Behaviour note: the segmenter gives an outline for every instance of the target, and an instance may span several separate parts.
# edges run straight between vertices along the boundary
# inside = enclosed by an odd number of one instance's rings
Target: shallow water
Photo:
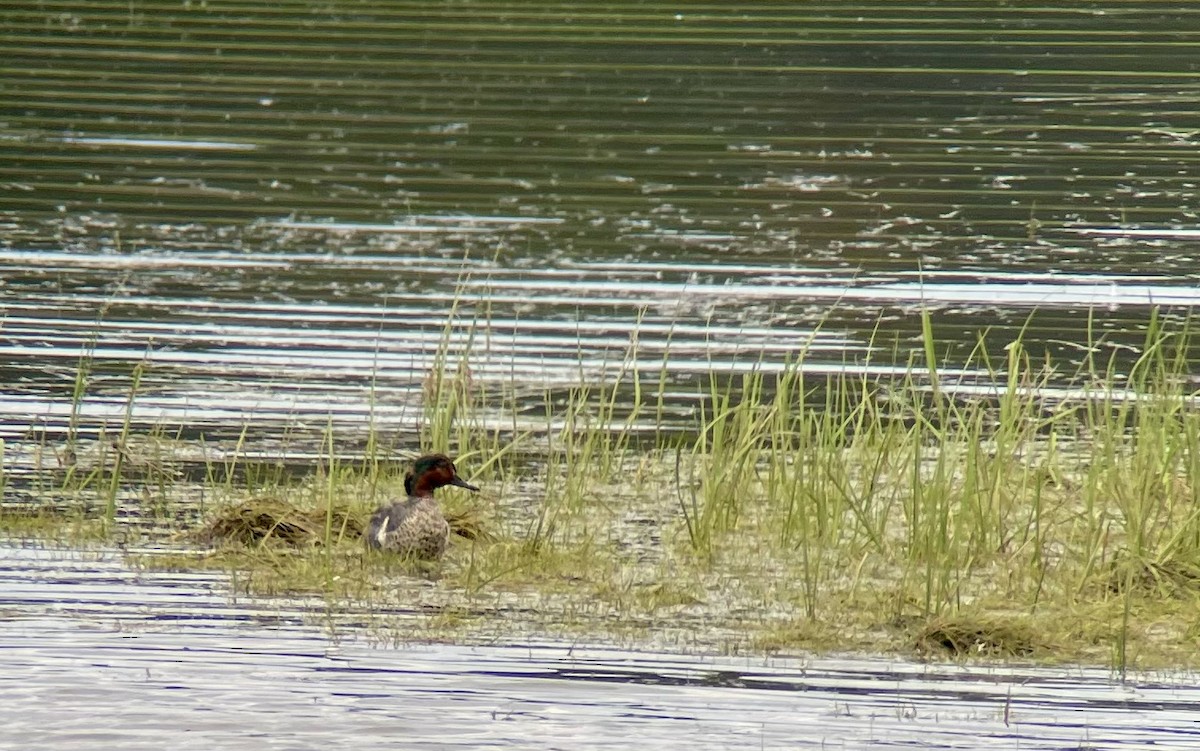
[[[1022,329],[1032,357],[1052,356],[1067,380],[1097,338],[1100,363],[1135,358],[1151,305],[1182,316],[1197,304],[1188,230],[1196,221],[1195,149],[1189,105],[1196,93],[1186,34],[1197,18],[1190,8],[993,6],[740,6],[735,10],[618,2],[515,7],[505,3],[356,3],[352,11],[321,3],[63,2],[5,5],[4,142],[11,159],[0,171],[0,437],[11,444],[111,434],[128,413],[135,431],[256,442],[315,434],[332,422],[348,443],[372,420],[394,444],[411,448],[426,379],[445,341],[452,363],[464,351],[474,384],[496,390],[517,385],[516,412],[485,416],[516,431],[536,430],[548,393],[640,375],[662,390],[663,411],[634,429],[694,427],[696,389],[752,368],[780,369],[802,357],[816,380],[830,372],[892,373],[906,367],[920,330],[919,309],[929,309],[946,352],[945,389],[989,381],[980,368],[953,369],[986,328],[994,356]],[[74,378],[82,367],[92,374],[72,425]],[[133,369],[143,364],[137,398],[129,405]]]
[[[414,748],[742,748],[1110,749],[1133,748],[1191,749],[1200,743],[1196,714],[1200,691],[1190,675],[1135,676],[1123,684],[1102,670],[964,667],[875,659],[798,659],[687,656],[565,644],[469,645],[422,644],[419,630],[403,646],[372,646],[365,631],[348,626],[313,627],[313,603],[233,598],[220,575],[130,572],[111,554],[0,547],[5,586],[0,594],[0,646],[6,667],[0,679],[1,748],[22,748],[316,748],[350,741],[369,746],[400,740]]]
[[[667,6],[651,2],[532,5],[485,1],[294,3],[60,0],[0,7],[5,56],[0,75],[0,434],[5,505],[49,505],[67,472],[66,443],[77,442],[81,471],[111,458],[107,443],[128,418],[135,446],[161,441],[189,479],[226,459],[229,449],[306,475],[318,465],[320,434],[333,425],[340,450],[356,454],[373,424],[389,449],[415,447],[427,377],[445,343],[451,361],[467,351],[472,384],[514,391],[509,411],[484,416],[514,433],[547,427],[543,407],[578,385],[610,384],[635,372],[663,394],[663,414],[631,425],[633,432],[694,426],[697,387],[753,369],[780,370],[803,356],[806,372],[890,375],[906,368],[926,309],[948,353],[941,372],[947,389],[987,394],[991,375],[961,362],[984,329],[994,355],[1021,329],[1032,358],[1054,357],[1064,389],[1089,348],[1124,365],[1136,356],[1152,306],[1180,318],[1195,308],[1196,100],[1191,8],[1123,4],[1052,7],[1036,4]],[[0,548],[1,746],[296,747],[403,739],[420,746],[876,748],[1190,748],[1200,744],[1189,714],[1198,698],[1189,676],[1145,677],[1120,685],[1104,672],[948,668],[879,661],[696,658],[559,645],[370,647],[363,629],[376,615],[307,601],[235,598],[220,575],[131,572],[118,552]],[[195,514],[207,497],[166,470],[123,488],[117,515],[128,530],[172,482]]]

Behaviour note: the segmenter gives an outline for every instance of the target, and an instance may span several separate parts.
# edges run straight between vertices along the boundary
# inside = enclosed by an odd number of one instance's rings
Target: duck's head
[[[415,460],[412,470],[405,477],[405,492],[410,497],[430,496],[435,489],[448,485],[460,487],[477,492],[479,489],[460,478],[452,461],[443,454],[423,455]]]

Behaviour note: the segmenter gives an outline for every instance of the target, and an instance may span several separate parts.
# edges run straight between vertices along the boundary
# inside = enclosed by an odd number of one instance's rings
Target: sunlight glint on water
[[[5,505],[37,501],[42,476],[62,472],[67,436],[100,455],[128,417],[134,438],[177,437],[184,462],[203,469],[231,451],[311,472],[321,463],[321,434],[332,426],[351,455],[375,426],[391,448],[414,449],[431,367],[466,353],[471,383],[510,399],[480,420],[518,432],[562,428],[543,414],[547,400],[637,373],[664,407],[629,424],[631,433],[693,429],[703,388],[753,370],[775,374],[800,361],[814,389],[829,375],[922,376],[920,311],[929,309],[943,357],[936,387],[961,398],[993,396],[992,374],[962,363],[983,330],[995,357],[1020,332],[1032,358],[1057,365],[1046,396],[1071,400],[1089,395],[1072,375],[1092,355],[1123,368],[1138,356],[1151,308],[1176,321],[1195,307],[1196,148],[1193,8],[1146,4],[760,5],[681,7],[639,3],[378,2],[62,2],[0,7],[6,61],[0,72],[0,427]],[[236,599],[220,576],[131,572],[117,555],[4,547],[0,624],[8,661],[0,683],[0,747],[341,746],[348,737],[464,747],[626,746],[772,748],[1195,748],[1193,680],[1176,676],[1117,685],[1101,672],[935,668],[894,662],[703,659],[560,646],[367,648],[360,637],[373,612],[324,613],[324,603]],[[144,497],[121,499],[132,529]],[[308,623],[335,621],[341,643]],[[72,395],[81,367],[89,377],[78,405]],[[137,367],[144,368],[136,400],[128,399]]]

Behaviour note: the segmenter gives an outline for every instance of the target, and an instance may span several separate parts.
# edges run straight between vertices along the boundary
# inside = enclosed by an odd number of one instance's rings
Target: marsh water
[[[1068,377],[1087,355],[1134,359],[1153,307],[1181,319],[1196,305],[1196,42],[1200,10],[1154,4],[740,4],[425,2],[7,2],[0,31],[0,419],[6,504],[29,504],[69,441],[95,453],[128,421],[130,434],[177,438],[203,465],[233,446],[307,471],[329,426],[350,455],[372,425],[396,452],[414,448],[428,376],[441,358],[469,371],[472,384],[512,390],[502,423],[533,430],[563,390],[645,378],[666,406],[644,430],[693,427],[698,387],[753,369],[894,374],[919,361],[920,310],[931,311],[947,388],[988,385],[990,374],[965,358],[980,339],[997,356],[1016,335]],[[968,747],[1183,746],[1196,742],[1183,708],[1197,697],[1174,683],[1114,685],[1092,673],[979,673],[879,662],[763,663],[518,646],[368,649],[350,636],[336,643],[295,603],[234,602],[220,577],[134,574],[115,556],[5,548],[4,637],[8,660],[0,711],[42,745],[160,742],[167,726],[154,709],[186,714],[200,737],[225,720],[241,728],[228,743],[285,745],[304,728],[337,739],[357,728],[458,745],[556,747],[564,727],[588,726],[584,744],[605,745],[631,725],[649,745],[718,744]],[[435,736],[416,709],[447,713],[461,737]],[[115,727],[114,703],[139,710]],[[236,674],[255,701],[229,686]]]
[[[0,597],[0,619],[5,669],[0,681],[1,748],[315,748],[352,743],[371,747],[400,742],[407,748],[702,748],[1189,749],[1200,743],[1196,714],[1200,690],[1182,676],[1150,676],[1118,685],[1107,671],[967,668],[864,659],[792,659],[753,657],[694,657],[574,644],[532,643],[485,645],[408,644],[403,649],[370,647],[337,622],[363,618],[362,614],[329,613],[324,627],[315,625],[314,602],[230,599],[219,577],[190,574],[131,574],[112,550],[83,554],[41,549],[3,548],[5,591]]]

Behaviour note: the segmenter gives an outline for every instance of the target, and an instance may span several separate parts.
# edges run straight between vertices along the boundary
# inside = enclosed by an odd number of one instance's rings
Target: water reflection
[[[542,406],[564,390],[640,374],[661,393],[665,428],[694,425],[695,396],[708,380],[803,365],[814,381],[841,371],[885,378],[907,367],[927,309],[946,352],[943,388],[961,395],[990,394],[989,374],[962,364],[983,329],[995,355],[1020,330],[1033,359],[1052,358],[1066,375],[1092,348],[1132,360],[1152,305],[1185,317],[1196,304],[1194,234],[1194,75],[1190,9],[969,7],[742,6],[693,12],[641,3],[581,7],[490,4],[298,3],[288,9],[154,0],[113,5],[67,1],[8,14],[1,110],[8,161],[0,170],[0,409],[4,502],[51,502],[28,477],[59,466],[64,437],[78,436],[81,460],[102,452],[127,418],[133,435],[178,438],[181,457],[203,468],[223,438],[249,456],[317,465],[313,438],[331,425],[351,441],[377,425],[406,447],[415,443],[426,377],[441,355],[466,364],[479,385],[514,391],[503,412],[482,418],[518,431],[552,428]],[[557,647],[367,649],[352,637],[341,643],[303,625],[324,603],[231,601],[219,576],[130,572],[114,557],[1,548],[0,633],[8,658],[0,689],[6,732],[30,746],[290,745],[351,737],[463,746],[664,746],[1022,748],[1196,746],[1186,678],[1117,685],[1101,672],[967,671],[883,662],[706,660]]]
[[[267,437],[331,422],[350,428],[376,416],[406,436],[422,402],[422,383],[441,352],[453,360],[469,349],[472,378],[491,389],[516,388],[515,413],[532,412],[557,389],[608,383],[629,372],[657,379],[667,430],[689,429],[697,389],[754,368],[779,371],[802,358],[816,380],[837,371],[885,375],[907,365],[920,333],[919,309],[932,309],[948,375],[974,389],[990,375],[959,365],[985,328],[995,356],[1020,331],[1032,356],[1053,358],[1067,374],[1099,334],[1118,357],[1135,353],[1150,305],[1184,316],[1194,305],[1194,258],[1171,244],[1187,238],[1196,191],[1186,166],[1192,135],[1171,106],[1194,100],[1184,42],[1187,13],[1121,8],[1122,13],[939,8],[881,14],[867,7],[710,9],[701,15],[642,4],[517,10],[483,3],[397,7],[366,2],[349,15],[314,2],[281,17],[244,5],[198,10],[153,0],[131,9],[65,1],[53,15],[38,7],[12,21],[4,114],[14,161],[0,173],[0,311],[0,437],[9,442],[60,440],[72,414],[85,435],[99,435],[120,418],[136,366],[143,365],[140,394],[128,411],[135,431]],[[1110,43],[1117,16],[1140,31],[1115,53]],[[95,374],[78,406],[72,396],[81,362]]]
[[[360,629],[338,623],[355,617],[328,613],[334,634],[304,624],[322,611],[319,602],[231,599],[219,574],[130,572],[112,555],[3,547],[0,556],[6,587],[0,597],[0,640],[7,658],[0,693],[7,738],[38,747],[93,748],[97,742],[133,749],[204,743],[232,749],[339,743],[379,744],[398,737],[422,747],[556,748],[570,738],[570,748],[678,748],[683,742],[701,747],[842,748],[1192,748],[1200,739],[1193,712],[1200,695],[1189,675],[1143,676],[1123,684],[1102,670],[962,667],[867,659],[716,658],[537,643],[508,646],[453,646],[421,643],[418,619],[404,645],[371,647]]]
[[[6,315],[0,334],[0,373],[10,386],[0,397],[0,437],[13,443],[31,439],[31,430],[60,441],[72,416],[82,436],[98,437],[129,416],[136,431],[236,436],[249,425],[251,441],[317,426],[414,425],[419,419],[428,378],[441,360],[469,368],[472,383],[508,397],[518,414],[542,409],[546,392],[582,384],[600,385],[637,374],[663,388],[660,408],[632,430],[692,429],[696,395],[711,374],[727,377],[750,371],[777,372],[800,363],[816,379],[836,373],[897,375],[911,368],[906,352],[918,343],[920,308],[939,308],[937,328],[946,346],[975,344],[981,299],[1001,319],[1026,324],[1027,347],[1056,349],[1064,364],[1078,363],[1090,343],[1048,328],[1074,314],[1093,322],[1101,334],[1108,328],[1108,352],[1136,354],[1140,333],[1120,330],[1120,316],[1146,315],[1153,305],[1183,310],[1200,302],[1195,290],[1169,277],[1019,270],[983,273],[841,270],[811,265],[556,260],[537,264],[364,252],[343,244],[341,252],[241,252],[169,249],[124,253],[11,250],[0,254]],[[984,370],[953,368],[953,357],[940,371],[946,389],[974,389],[991,378]],[[80,368],[91,375],[88,391],[78,403],[72,396]],[[545,429],[544,417],[518,417],[521,430]],[[142,368],[136,400],[129,402],[134,366]],[[441,227],[426,216],[420,226]]]

